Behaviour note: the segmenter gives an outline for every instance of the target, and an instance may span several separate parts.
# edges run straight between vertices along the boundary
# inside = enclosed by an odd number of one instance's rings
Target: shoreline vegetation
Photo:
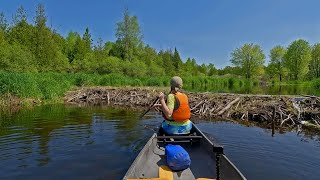
[[[130,77],[119,74],[109,74],[105,75],[77,73],[26,73],[4,72],[0,72],[0,109],[5,109],[5,107],[18,107],[18,104],[25,106],[36,104],[59,103],[63,102],[62,98],[66,92],[81,87],[103,86],[122,87],[128,86],[131,87],[168,87],[170,76],[156,77],[144,77],[140,78],[136,77]],[[294,84],[282,84],[274,82],[263,82],[256,80],[250,80],[242,78],[230,76],[198,76],[194,77],[190,76],[183,77],[184,83],[184,89],[189,92],[235,93],[240,94],[262,94],[285,95],[308,95],[307,87],[308,88],[312,89],[319,84],[310,81],[304,82],[294,82]],[[286,86],[291,88],[286,89]]]

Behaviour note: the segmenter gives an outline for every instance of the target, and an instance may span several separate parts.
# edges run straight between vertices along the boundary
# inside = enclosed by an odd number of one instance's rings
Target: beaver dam
[[[185,92],[189,98],[189,103],[193,116],[209,119],[225,119],[241,121],[252,121],[266,124],[267,125],[272,124],[281,127],[291,127],[304,125],[310,127],[320,128],[320,98],[315,96],[299,96],[277,95],[256,95],[234,94],[206,93],[201,93]],[[67,104],[90,105],[117,105],[128,106],[135,108],[149,107],[158,95],[161,90],[165,92],[166,90],[158,88],[121,88],[99,87],[92,88],[84,88],[66,93],[65,101]]]

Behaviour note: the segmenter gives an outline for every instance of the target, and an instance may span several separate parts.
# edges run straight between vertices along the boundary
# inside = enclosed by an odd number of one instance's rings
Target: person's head
[[[183,83],[181,78],[177,76],[175,76],[171,78],[170,83],[171,87],[171,91],[173,91],[177,92],[181,90]]]

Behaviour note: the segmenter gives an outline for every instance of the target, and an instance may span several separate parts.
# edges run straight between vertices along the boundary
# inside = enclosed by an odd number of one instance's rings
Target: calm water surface
[[[32,110],[24,110],[13,116],[0,116],[0,179],[56,179],[60,178],[67,179],[121,179],[132,162],[145,143],[157,128],[161,120],[161,116],[151,112],[142,120],[138,120],[139,112],[107,107],[89,107],[83,108],[59,106],[46,106],[38,107]],[[320,142],[317,136],[298,135],[293,132],[282,134],[276,133],[274,137],[271,136],[271,131],[256,127],[249,127],[228,122],[215,122],[201,121],[197,123],[200,129],[213,139],[224,145],[226,154],[244,174],[249,179],[320,179]]]

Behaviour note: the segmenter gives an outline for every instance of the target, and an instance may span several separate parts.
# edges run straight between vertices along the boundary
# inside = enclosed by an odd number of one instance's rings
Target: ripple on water
[[[24,115],[13,116],[10,122],[0,127],[0,179],[75,179],[79,178],[86,179],[121,179],[135,157],[150,137],[156,131],[162,119],[161,115],[151,112],[146,115],[142,120],[138,120],[138,112],[127,112],[122,109],[117,109],[96,107],[84,108],[58,106],[58,107],[37,107]],[[212,139],[224,145],[226,154],[239,169],[250,179],[318,179],[320,175],[320,151],[319,142],[309,137],[303,137],[307,141],[301,141],[301,135],[297,136],[295,133],[275,134],[275,137],[271,137],[271,132],[255,127],[249,127],[227,122],[208,122],[200,121],[197,126]]]

